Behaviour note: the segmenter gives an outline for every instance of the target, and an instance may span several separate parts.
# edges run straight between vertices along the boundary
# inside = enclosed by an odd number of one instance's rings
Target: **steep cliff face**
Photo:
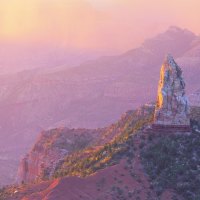
[[[69,129],[65,128],[57,129],[50,130],[42,133],[38,140],[32,149],[21,161],[20,167],[19,167],[17,180],[20,184],[22,182],[29,183],[35,180],[49,178],[53,176],[63,176],[63,174],[72,175],[83,176],[87,174],[91,173],[91,166],[86,168],[81,169],[81,166],[86,162],[85,159],[91,156],[91,160],[96,160],[95,156],[100,150],[104,158],[106,156],[104,150],[104,145],[109,143],[113,141],[123,133],[128,135],[128,131],[127,127],[130,127],[131,132],[131,126],[134,124],[141,118],[145,118],[146,115],[149,116],[149,113],[153,113],[154,107],[150,106],[146,106],[143,108],[141,108],[136,111],[129,111],[123,115],[119,121],[111,125],[106,128],[98,129]],[[102,159],[98,164],[102,165],[104,163],[104,159]],[[76,163],[78,163],[76,167]]]
[[[101,135],[101,146],[92,146],[93,150],[89,147],[77,153],[66,156],[67,158],[61,167],[61,172],[58,179],[52,178],[47,181],[41,181],[35,184],[27,184],[15,187],[10,187],[0,192],[0,199],[15,200],[39,200],[43,199],[50,200],[81,200],[79,199],[90,200],[136,199],[163,200],[191,200],[198,199],[200,194],[199,185],[199,168],[200,136],[198,132],[194,132],[191,135],[177,134],[160,135],[155,133],[146,132],[152,120],[154,108],[152,106],[147,108],[142,108],[136,111],[129,111],[118,122],[111,126]],[[199,122],[199,110],[195,109],[195,114],[192,108],[192,119]],[[82,178],[78,172],[89,172]],[[103,137],[110,138],[104,141]]]
[[[58,129],[55,129],[44,132],[42,132],[38,140],[32,149],[21,161],[18,173],[17,182],[30,182],[35,180],[40,177],[40,178],[44,178],[50,176],[55,169],[57,163],[67,155],[75,151],[81,150],[88,146],[93,144],[96,139],[100,136],[103,129],[87,130],[89,129],[73,129],[62,128]]]
[[[156,107],[155,114],[155,124],[159,125],[180,126],[189,126],[190,124],[189,114],[190,112],[188,100],[185,94],[185,83],[182,76],[182,71],[181,69],[176,63],[171,55],[168,55],[165,60],[162,66],[160,74],[160,79],[158,89],[158,94]]]
[[[140,136],[137,136],[143,126],[145,126],[152,121],[154,106],[145,106],[135,111],[129,111],[122,116],[120,120],[108,127],[98,133],[97,136],[90,145],[80,151],[75,151],[65,155],[62,162],[57,165],[54,175],[47,181],[41,180],[35,183],[30,183],[23,185],[8,188],[0,192],[0,199],[3,197],[8,200],[19,200],[23,199],[32,200],[30,199],[39,200],[43,199],[50,200],[73,200],[83,199],[92,200],[98,200],[129,199],[156,199],[156,195],[154,191],[151,190],[150,183],[147,176],[144,173],[140,158]],[[50,159],[50,155],[55,145],[61,142],[51,142],[50,148],[44,148],[47,144],[55,138],[54,141],[60,141],[60,137],[63,141],[62,135],[55,137],[55,133],[51,133],[50,135],[40,138],[28,156],[29,161],[25,157],[25,161],[31,164],[30,155],[33,155],[33,152],[39,152],[43,153],[42,159],[40,163],[45,161],[46,167],[48,163],[44,160]],[[28,169],[26,162],[23,169]],[[52,164],[49,164],[48,167],[53,169]],[[35,160],[34,163],[36,164],[41,160]],[[25,178],[31,175],[27,173]],[[69,139],[70,135],[65,138],[65,139]]]

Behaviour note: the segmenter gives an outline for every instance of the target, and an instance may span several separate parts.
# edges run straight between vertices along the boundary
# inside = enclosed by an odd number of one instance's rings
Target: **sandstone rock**
[[[181,69],[176,63],[171,55],[167,55],[165,59],[161,69],[160,75],[160,79],[158,89],[157,104],[156,104],[154,120],[154,126],[159,126],[159,125],[163,127],[168,126],[175,127],[173,128],[189,127],[190,125],[190,121],[189,114],[190,112],[188,100],[185,93],[185,83],[182,76],[182,71]]]
[[[21,160],[16,181],[19,183],[23,182],[28,183],[41,178],[46,178],[50,177],[53,173],[58,163],[63,160],[65,156],[75,151],[83,149],[89,145],[93,144],[94,141],[96,141],[96,138],[99,138],[103,129],[76,129],[60,128],[49,130],[42,132],[36,143],[28,154]]]

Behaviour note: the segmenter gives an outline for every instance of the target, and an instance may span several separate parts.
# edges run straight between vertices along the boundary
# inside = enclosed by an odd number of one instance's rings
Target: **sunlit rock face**
[[[190,110],[189,107],[188,100],[185,93],[185,83],[182,76],[182,71],[181,69],[176,63],[171,55],[167,55],[165,59],[163,64],[161,68],[159,84],[158,89],[158,94],[156,107],[155,112],[154,121],[155,119],[154,124],[157,125],[180,127],[189,127],[190,123],[189,114]]]

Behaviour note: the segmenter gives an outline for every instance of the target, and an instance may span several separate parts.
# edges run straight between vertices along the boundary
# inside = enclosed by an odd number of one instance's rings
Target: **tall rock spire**
[[[167,55],[161,68],[160,75],[158,90],[157,102],[155,111],[154,122],[155,125],[171,126],[175,127],[188,126],[188,128],[190,124],[189,113],[189,109],[188,100],[185,94],[185,83],[182,76],[182,71],[181,69],[176,63],[171,55]]]

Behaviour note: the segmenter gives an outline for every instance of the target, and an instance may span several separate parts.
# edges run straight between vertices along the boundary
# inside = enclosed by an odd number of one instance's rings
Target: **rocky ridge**
[[[72,152],[81,150],[89,146],[94,144],[94,143],[100,136],[104,129],[96,129],[92,130],[86,129],[74,129],[62,128],[54,129],[42,132],[36,143],[29,153],[21,160],[20,166],[18,171],[17,182],[20,183],[25,183],[29,182],[34,181],[43,177],[51,176],[60,160],[61,160],[66,156],[72,153]]]
[[[111,200],[128,199],[133,200],[137,199],[146,200],[172,200],[175,198],[179,200],[193,200],[200,192],[194,183],[198,183],[198,152],[200,151],[199,138],[199,134],[195,131],[190,135],[166,135],[159,132],[150,133],[145,131],[153,121],[154,106],[146,106],[134,111],[129,111],[121,119],[104,132],[101,136],[100,142],[91,147],[87,147],[81,151],[73,153],[65,157],[64,161],[57,166],[57,171],[54,177],[47,181],[41,180],[35,183],[31,183],[14,187],[5,188],[0,194],[0,200],[3,194],[6,200],[39,200],[43,199],[52,200],[56,199],[61,200],[77,200],[81,199],[98,200]],[[192,108],[192,120],[200,122],[198,113],[196,108]],[[110,137],[103,145],[104,137]],[[175,174],[171,178],[170,173]],[[177,168],[180,164],[184,166]],[[185,183],[186,178],[189,183]],[[200,128],[198,124],[196,128]],[[170,154],[170,159],[167,155]]]

